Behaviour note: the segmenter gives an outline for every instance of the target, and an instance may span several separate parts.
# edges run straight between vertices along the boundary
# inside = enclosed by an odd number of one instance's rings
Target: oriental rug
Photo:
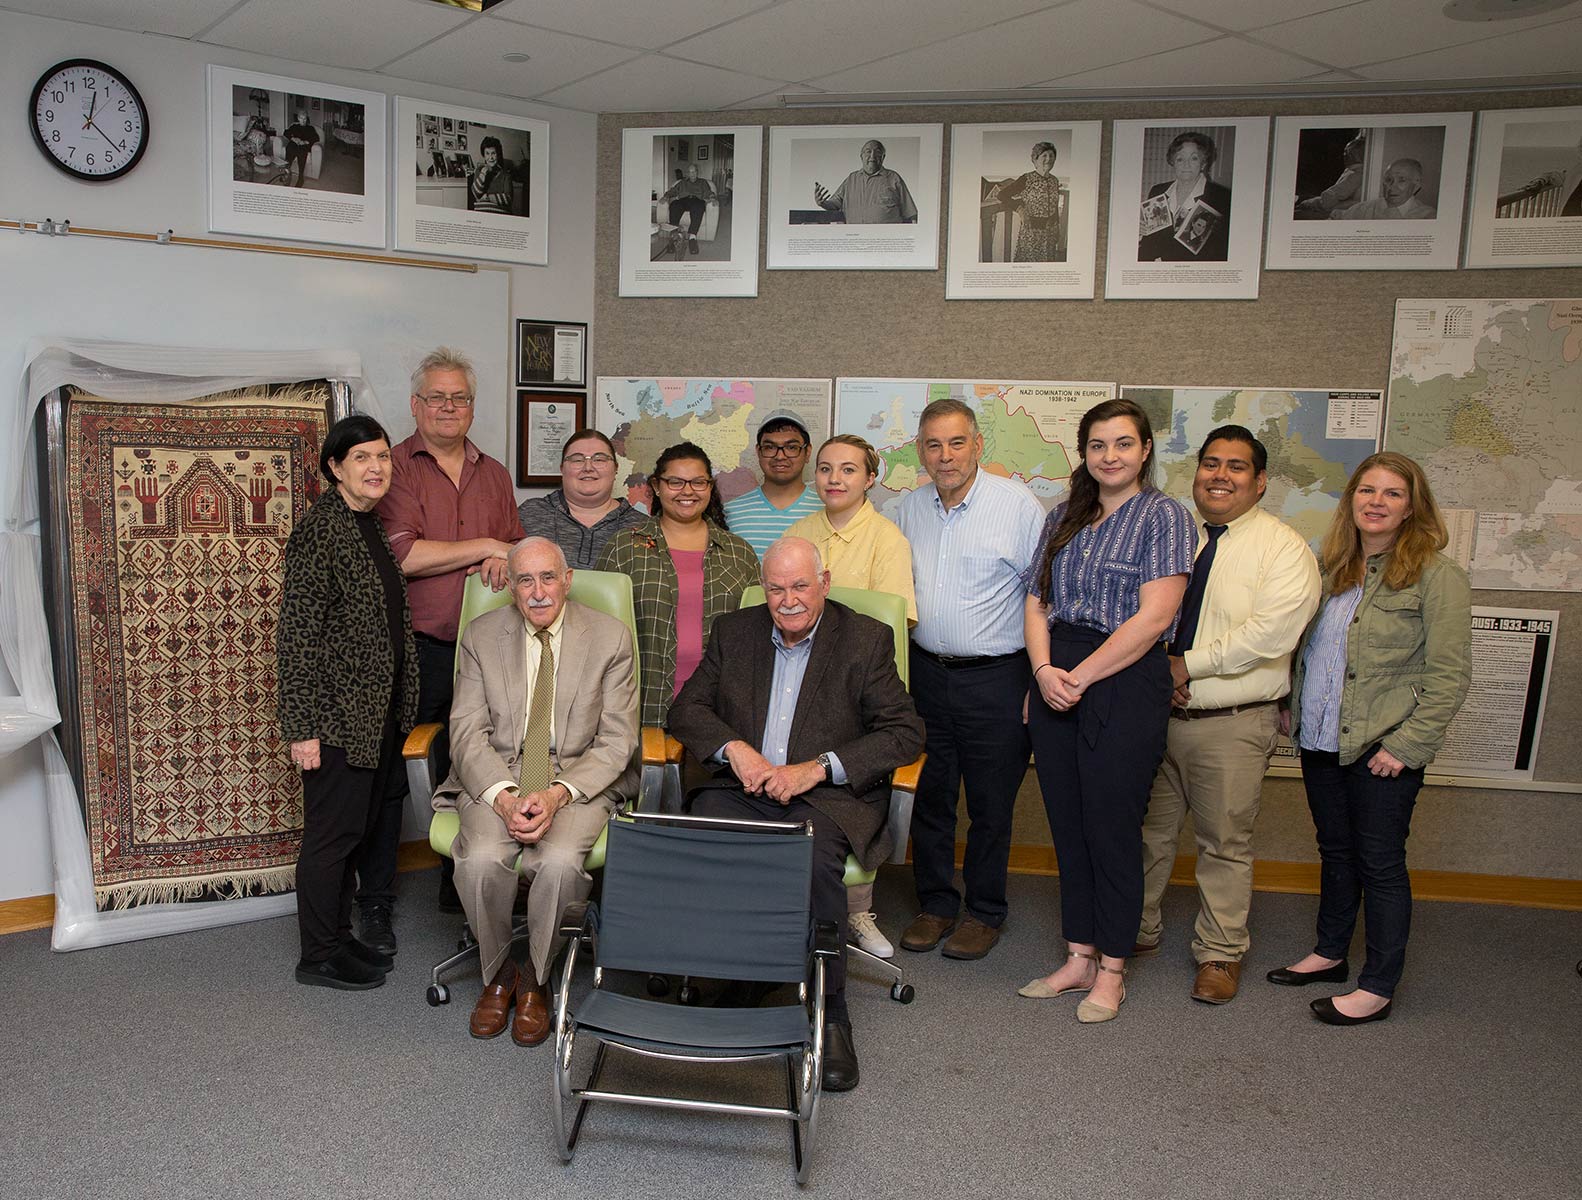
[[[251,389],[180,404],[122,404],[74,393],[65,408],[66,486],[58,502],[68,506],[74,652],[80,726],[82,790],[98,908],[290,890],[302,828],[301,781],[278,734],[275,644],[286,538],[319,491],[318,451],[327,429],[329,385],[318,382]]]

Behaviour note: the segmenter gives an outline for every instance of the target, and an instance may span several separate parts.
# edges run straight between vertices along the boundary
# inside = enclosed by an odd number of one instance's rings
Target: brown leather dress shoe
[[[1000,927],[991,927],[969,915],[964,919],[943,945],[941,953],[944,957],[963,960],[975,960],[984,957],[997,943],[1001,935]]]
[[[540,1044],[550,1035],[551,1021],[547,990],[544,985],[530,980],[524,976],[518,988],[518,1000],[516,1013],[511,1026],[511,1037],[519,1046],[528,1047]]]
[[[469,1022],[469,1031],[474,1038],[492,1039],[504,1032],[518,988],[518,972],[514,962],[507,960],[490,983],[484,989],[472,1012]]]
[[[1241,966],[1240,961],[1206,961],[1199,965],[1191,995],[1192,999],[1210,1004],[1225,1004],[1237,995]]]
[[[945,936],[956,927],[956,918],[947,918],[924,912],[913,919],[902,935],[900,943],[905,950],[916,952],[927,952],[933,950]]]

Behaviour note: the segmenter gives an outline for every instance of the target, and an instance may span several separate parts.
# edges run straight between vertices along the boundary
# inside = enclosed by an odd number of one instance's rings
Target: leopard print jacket
[[[404,646],[402,679],[394,679],[395,653],[391,644],[382,586],[373,559],[338,488],[330,485],[289,536],[286,548],[283,592],[277,632],[278,710],[282,737],[288,742],[313,739],[343,749],[351,767],[377,768],[389,697],[399,694],[401,732],[415,724],[418,699],[418,666],[403,578]]]

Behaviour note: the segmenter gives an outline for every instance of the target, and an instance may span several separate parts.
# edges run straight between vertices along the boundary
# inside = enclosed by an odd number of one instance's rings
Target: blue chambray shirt
[[[1362,589],[1360,584],[1343,593],[1332,595],[1326,600],[1313,633],[1303,651],[1304,676],[1300,704],[1298,739],[1302,749],[1338,752],[1340,712],[1346,671],[1348,631],[1361,599]]]
[[[789,738],[801,688],[822,617],[807,636],[793,646],[786,646],[778,627],[773,627],[771,637],[775,652],[767,717],[760,741],[760,752],[773,766],[787,765]],[[830,784],[845,785],[848,777],[837,755],[832,749],[829,753],[830,763]],[[723,761],[723,746],[712,757]]]

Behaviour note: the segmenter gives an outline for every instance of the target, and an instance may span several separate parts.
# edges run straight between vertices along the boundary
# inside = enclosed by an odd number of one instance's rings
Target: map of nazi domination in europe
[[[1582,591],[1582,300],[1436,300],[1397,300],[1385,445],[1421,462],[1448,521],[1471,542],[1471,582],[1475,588],[1558,591]]]

